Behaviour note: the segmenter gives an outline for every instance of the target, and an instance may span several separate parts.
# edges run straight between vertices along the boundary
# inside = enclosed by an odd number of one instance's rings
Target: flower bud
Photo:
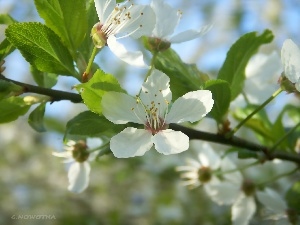
[[[280,85],[282,89],[283,90],[289,93],[297,92],[296,88],[294,83],[293,83],[288,79],[286,77],[284,73],[285,72],[283,72],[278,81],[278,82]]]

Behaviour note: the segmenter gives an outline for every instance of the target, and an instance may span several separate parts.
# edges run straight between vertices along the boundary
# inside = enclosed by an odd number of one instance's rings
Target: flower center
[[[78,141],[73,147],[72,155],[74,159],[78,162],[83,162],[87,160],[89,156],[89,152],[87,150],[87,146],[85,142],[83,141]]]
[[[248,180],[245,180],[243,183],[241,188],[242,190],[245,194],[245,195],[250,196],[254,194],[255,190],[255,184],[252,182]]]
[[[153,135],[158,133],[159,131],[164,130],[168,128],[168,124],[166,122],[166,116],[168,112],[168,107],[169,103],[166,99],[162,98],[159,99],[164,100],[162,104],[158,99],[157,100],[159,94],[161,98],[162,96],[161,89],[158,94],[154,94],[153,97],[157,99],[151,101],[150,104],[145,104],[142,100],[140,96],[136,96],[136,100],[137,106],[136,108],[130,108],[133,112],[144,125],[145,129],[151,132]],[[148,94],[151,95],[146,90],[144,97],[149,97]],[[141,118],[141,110],[143,110],[143,114],[144,114],[143,118]],[[142,106],[142,109],[139,108]]]
[[[94,25],[93,29],[92,27],[91,35],[95,45],[97,48],[101,48],[106,45],[107,40],[109,36],[114,35],[122,31],[123,31],[128,34],[117,38],[122,38],[127,37],[135,32],[143,26],[140,24],[136,24],[136,26],[132,31],[132,27],[127,33],[125,28],[131,26],[132,23],[140,18],[140,16],[144,16],[142,11],[136,18],[132,18],[131,9],[133,5],[129,0],[121,6],[118,3],[116,6],[110,14],[105,20],[106,21],[101,21]]]
[[[212,174],[211,169],[208,167],[201,167],[200,169],[199,167],[198,173],[198,177],[199,181],[201,181],[203,183],[209,182],[211,180]]]

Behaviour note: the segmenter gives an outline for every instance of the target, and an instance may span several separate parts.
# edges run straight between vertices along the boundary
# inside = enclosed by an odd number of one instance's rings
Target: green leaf
[[[111,136],[115,134],[120,131],[119,126],[117,126],[102,116],[100,116],[90,111],[86,111],[79,114],[69,121],[68,122],[66,126],[66,130],[64,139],[73,139],[78,136],[91,137],[98,137],[102,135],[107,136]]]
[[[31,127],[38,132],[42,132],[46,131],[45,127],[44,126],[44,121],[43,121],[45,110],[46,102],[42,103],[31,112],[28,119],[28,122]]]
[[[249,128],[254,131],[257,136],[257,137],[261,142],[263,144],[268,145],[272,144],[276,141],[273,136],[272,125],[264,109],[262,110],[261,110],[245,123],[245,126]],[[248,105],[248,106],[242,109],[240,108],[236,110],[233,114],[234,118],[240,121],[244,120],[244,119],[259,106],[255,105]]]
[[[296,210],[299,215],[300,213],[300,181],[296,181],[293,185],[287,192],[285,198],[289,207],[290,208]]]
[[[8,55],[15,50],[15,47],[5,38],[0,44],[0,62]]]
[[[108,91],[124,92],[120,85],[115,77],[109,74],[107,74],[100,70],[97,70],[95,74],[93,76],[87,83],[79,84],[75,86],[75,89],[79,92],[88,108],[93,112],[100,114],[102,113],[102,109],[101,104],[102,96]]]
[[[50,73],[42,72],[36,69],[35,67],[31,66],[30,71],[31,69],[31,73],[35,81],[39,86],[47,88],[52,88],[57,82],[57,75],[52,73]]]
[[[2,24],[9,25],[14,23],[16,22],[18,22],[9,15],[7,14],[1,14],[0,17],[0,24]]]
[[[45,21],[46,25],[50,28],[62,39],[65,44],[71,51],[73,56],[75,55],[77,47],[80,45],[86,35],[87,23],[86,1],[80,0],[35,0],[35,5],[37,9],[39,14]]]
[[[205,82],[209,79],[207,75],[203,73],[198,70],[196,64],[187,64],[183,62],[175,51],[170,48],[168,50],[158,53],[155,60],[154,64],[157,69],[167,74],[170,78],[170,87],[172,92],[173,100],[174,100],[188,92],[198,90],[203,88]]]
[[[9,26],[6,30],[6,35],[8,39],[14,46],[18,48],[26,60],[40,71],[45,72],[61,74],[68,75],[77,75],[73,63],[72,58],[67,48],[61,43],[60,39],[51,29],[40,23],[30,22],[28,23],[16,23]]]
[[[227,112],[229,108],[231,99],[231,95],[230,88],[228,82],[227,82],[223,80],[210,80],[205,83],[205,89],[210,90],[212,93],[213,98],[214,102],[214,105],[210,113],[210,114],[216,121],[220,123],[224,120],[224,116]]]
[[[248,33],[244,35],[236,42],[232,46],[227,54],[226,60],[220,70],[217,78],[220,79],[225,80],[229,83],[231,91],[231,100],[234,100],[241,92],[243,90],[245,77],[245,69],[249,60],[251,56],[255,54],[260,46],[264,44],[269,43],[273,40],[274,36],[270,30],[266,30],[258,37],[256,32]]]
[[[90,1],[87,11],[87,24],[86,35],[84,39],[79,48],[79,51],[80,57],[77,57],[77,61],[78,60],[82,61],[77,63],[80,65],[81,64],[85,64],[84,66],[84,70],[88,63],[89,59],[91,56],[93,49],[95,46],[92,39],[90,35],[92,27],[98,22],[99,22],[99,19],[96,10],[94,1]]]
[[[13,121],[17,119],[18,117],[23,115],[29,110],[30,106],[24,102],[23,98],[19,97],[9,97],[11,98],[7,98],[0,101],[0,123],[5,123]]]
[[[23,87],[22,87],[11,82],[6,81],[2,80],[0,80],[0,99],[7,98],[13,96],[18,95],[23,93]]]

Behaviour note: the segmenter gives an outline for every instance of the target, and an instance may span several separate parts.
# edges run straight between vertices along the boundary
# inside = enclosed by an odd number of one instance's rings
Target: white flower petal
[[[111,150],[116,158],[125,158],[144,155],[148,150],[150,150],[153,145],[152,138],[152,134],[149,132],[145,130],[128,127],[123,130],[123,131],[111,138],[110,145]]]
[[[116,1],[114,0],[94,0],[96,9],[98,16],[100,22],[102,23],[106,22],[105,21],[109,16],[112,12],[114,8],[116,5]]]
[[[184,31],[180,33],[175,35],[168,40],[172,43],[178,43],[185,42],[191,40],[192,40],[199,37],[203,35],[210,30],[211,26],[209,25],[207,26],[202,27],[199,31],[195,30],[190,30]]]
[[[210,112],[213,106],[214,102],[212,98],[212,94],[210,91],[206,90],[199,90],[197,91],[189,92],[184,95],[183,96],[178,98],[173,104],[169,113],[166,118],[166,122],[169,124],[170,123],[179,123],[187,121],[194,122],[199,120],[203,117],[209,112]]]
[[[140,97],[142,101],[145,106],[151,107],[153,103],[160,110],[157,112],[161,118],[165,118],[165,113],[167,109],[172,98],[172,94],[170,89],[169,86],[169,81],[170,81],[169,77],[160,71],[156,70],[153,70],[150,75],[142,86],[142,90],[140,94]]]
[[[209,167],[214,170],[219,168],[221,162],[220,157],[218,154],[216,154],[209,144],[205,143],[203,143],[202,147],[198,155],[199,160],[202,166],[207,167]]]
[[[75,193],[80,193],[86,189],[89,183],[90,166],[89,163],[85,162],[81,163],[77,162],[75,162],[70,166],[68,174],[69,183],[68,190]]]
[[[139,104],[136,103],[136,99],[126,94],[118,92],[108,92],[103,95],[101,105],[102,103],[102,112],[105,117],[112,122],[116,124],[125,124],[129,122],[133,122],[143,124],[143,120],[145,119],[145,115],[144,111]],[[134,108],[134,110],[131,109]]]
[[[256,194],[258,199],[263,205],[272,210],[278,213],[284,214],[287,207],[286,203],[278,194],[278,193],[266,187],[264,191],[257,191]]]
[[[232,204],[237,198],[240,193],[240,186],[238,186],[234,183],[229,182],[225,181],[215,181],[209,183],[205,186],[205,190],[207,194],[211,197],[213,201],[217,202],[219,205],[228,204]]]
[[[131,6],[127,6],[127,10],[124,14],[128,13],[130,17],[130,19],[126,21],[122,28],[119,32],[121,33],[125,33],[130,34],[131,37],[135,39],[139,38],[144,35],[149,37],[151,33],[154,28],[156,22],[156,18],[154,13],[151,7],[147,5],[133,5],[132,3],[128,2]]]
[[[131,65],[143,68],[149,68],[149,66],[144,62],[143,53],[139,51],[131,52],[128,51],[125,47],[125,46],[118,42],[117,41],[115,36],[111,35],[110,35],[107,40],[107,44],[111,51],[119,58],[123,61]]]
[[[233,225],[247,225],[249,221],[252,217],[254,214],[256,210],[256,205],[253,196],[246,196],[243,194],[241,194],[233,205],[231,211],[232,215],[232,219]]]
[[[63,152],[52,152],[52,155],[57,157],[68,158],[66,159],[72,158],[72,152],[70,151],[65,151]]]
[[[178,15],[178,11],[177,10],[173,8],[162,0],[154,0],[151,2],[151,6],[155,13],[157,22],[153,31],[153,36],[159,38],[165,39],[166,38],[174,32],[174,30],[178,23],[180,19],[180,15]]]
[[[300,77],[300,51],[298,47],[291,39],[288,39],[284,41],[281,52],[281,57],[282,63],[284,67],[285,76],[293,83],[299,82],[298,81]]]
[[[189,139],[186,135],[179,131],[174,131],[170,129],[166,129],[166,130],[161,131],[158,133],[153,137],[153,141],[155,145],[155,149],[160,153],[165,154],[163,155],[176,154],[182,152],[188,149],[189,147]]]

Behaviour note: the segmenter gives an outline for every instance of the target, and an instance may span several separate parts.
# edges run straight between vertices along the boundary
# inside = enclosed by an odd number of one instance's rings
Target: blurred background
[[[66,101],[48,103],[45,119],[47,133],[38,133],[31,129],[27,122],[29,112],[11,124],[0,124],[0,224],[79,224],[86,225],[101,224],[136,224],[140,225],[155,224],[230,224],[230,207],[218,206],[206,196],[201,188],[190,190],[181,185],[179,175],[174,168],[185,163],[184,158],[195,157],[202,143],[196,142],[191,150],[178,155],[164,156],[154,151],[148,152],[145,156],[128,159],[117,159],[110,155],[102,157],[98,160],[91,163],[90,186],[81,194],[68,193],[67,167],[60,159],[52,156],[52,151],[63,151],[63,134],[66,122],[87,108],[82,104],[72,104]],[[200,0],[164,0],[184,13],[176,33],[191,28],[198,29],[205,24],[212,24],[213,28],[201,38],[172,46],[186,63],[196,63],[199,69],[206,72],[213,78],[222,64],[230,47],[242,34],[253,31],[261,32],[265,29],[271,29],[276,37],[272,43],[262,48],[260,52],[268,54],[274,50],[279,53],[284,39],[291,38],[298,46],[300,34],[299,24],[300,18],[300,2],[296,0],[285,1],[275,0]],[[116,75],[125,89],[131,94],[136,94],[140,88],[146,71],[129,66],[117,59],[106,47],[97,57],[95,62],[99,64],[105,72]],[[17,21],[42,21],[35,8],[33,0],[0,0],[0,14],[8,13]],[[34,82],[30,75],[28,63],[23,59],[19,52],[15,51],[6,58],[4,75],[11,79],[33,84]],[[72,92],[72,86],[79,82],[69,77],[59,77],[58,84],[53,88]],[[49,220],[12,220],[12,215],[54,215],[55,219]],[[251,224],[280,224],[280,221],[254,219]],[[210,130],[210,121],[204,121],[199,126],[204,130]],[[5,26],[0,25],[0,42],[4,39]],[[225,146],[216,146],[215,149],[222,151]],[[150,3],[145,0],[137,3]]]

